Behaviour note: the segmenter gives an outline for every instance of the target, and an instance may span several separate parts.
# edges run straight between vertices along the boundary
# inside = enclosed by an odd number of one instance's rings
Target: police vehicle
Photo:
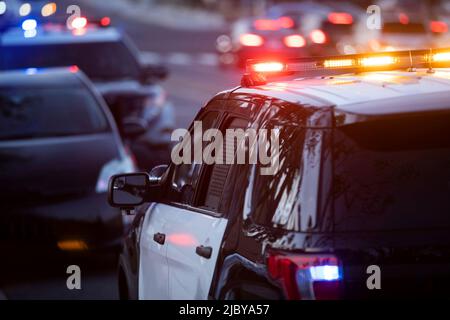
[[[129,232],[120,258],[119,279],[121,297],[147,299],[315,299],[437,297],[447,296],[450,279],[450,68],[450,49],[445,49],[298,59],[290,61],[249,61],[241,86],[218,94],[196,116],[205,130],[215,128],[222,132],[234,128],[278,130],[278,170],[272,174],[262,174],[263,163],[228,164],[196,162],[154,168],[149,174],[119,175],[110,180],[109,203],[135,214],[133,226]],[[237,140],[226,146],[226,152],[236,152]],[[273,142],[264,148],[272,150]]]
[[[108,180],[113,174],[137,171],[136,167],[121,141],[118,131],[106,103],[83,73],[75,68],[55,68],[51,69],[33,69],[0,72],[0,182],[3,187],[0,192],[0,247],[3,254],[1,284],[11,280],[12,275],[21,270],[22,275],[34,273],[28,266],[39,261],[45,262],[53,258],[98,252],[118,252],[124,230],[120,210],[112,208],[106,204]]]
[[[22,24],[22,29],[10,29],[0,37],[0,70],[66,66],[76,65],[93,81],[96,88],[106,100],[118,125],[120,133],[136,156],[139,167],[147,170],[155,165],[169,162],[170,134],[175,127],[173,107],[167,99],[165,91],[157,81],[167,76],[167,71],[164,67],[150,64],[143,60],[139,51],[125,34],[112,27],[99,27],[97,22],[91,23],[84,17],[79,17],[70,21],[74,29],[68,30],[66,25],[50,24],[38,25],[34,19],[27,19]],[[132,136],[125,136],[123,128],[124,123],[133,123],[136,129]]]

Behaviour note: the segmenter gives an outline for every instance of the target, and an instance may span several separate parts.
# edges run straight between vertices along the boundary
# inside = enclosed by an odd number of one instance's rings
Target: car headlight
[[[155,90],[155,92],[150,96],[149,96],[144,100],[143,105],[144,106],[143,111],[143,118],[147,120],[148,121],[150,121],[158,116],[161,112],[161,111],[166,104],[167,100],[167,96],[166,92],[162,89],[160,90]]]
[[[102,193],[107,191],[110,177],[117,174],[126,173],[131,173],[136,171],[136,167],[133,160],[131,156],[127,156],[122,159],[114,159],[108,162],[102,167],[96,186],[96,193]]]

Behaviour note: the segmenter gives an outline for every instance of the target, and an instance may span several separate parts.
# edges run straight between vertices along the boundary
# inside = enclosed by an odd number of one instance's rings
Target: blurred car
[[[124,147],[111,114],[106,104],[87,77],[80,71],[73,68],[57,68],[53,69],[33,69],[0,72],[0,182],[3,187],[0,193],[0,246],[3,257],[2,269],[20,267],[22,259],[34,263],[36,258],[43,261],[67,254],[82,254],[98,252],[116,252],[120,245],[124,230],[120,211],[112,209],[107,204],[106,192],[109,177],[120,172],[132,172],[136,170],[133,160]],[[5,278],[0,275],[0,282]]]
[[[232,29],[230,35],[220,35],[216,41],[216,49],[219,55],[220,66],[235,65],[242,68],[248,59],[292,58],[299,55],[307,56],[307,52],[305,49],[306,41],[303,35],[299,34],[294,28],[294,21],[288,17],[282,17],[274,19],[266,17],[253,19],[253,18],[242,19],[232,25]]]
[[[84,17],[72,22],[77,27],[69,31],[65,25],[55,24],[46,24],[40,27],[33,23],[27,30],[13,29],[9,30],[0,37],[0,49],[3,53],[0,57],[0,70],[12,69],[68,66],[72,65],[77,66],[86,73],[106,100],[119,127],[119,131],[136,156],[139,168],[146,169],[158,164],[167,163],[170,159],[170,151],[171,145],[170,136],[175,126],[173,108],[166,98],[166,92],[157,82],[167,76],[167,70],[162,66],[149,64],[142,60],[140,53],[128,37],[114,28],[104,28],[89,24]],[[126,122],[132,122],[143,129],[130,136],[126,136],[122,126]]]
[[[319,4],[314,2],[286,3],[273,6],[268,11],[268,16],[286,16],[291,18],[295,21],[299,28],[299,32],[305,35],[307,51],[311,55],[326,55],[335,54],[354,53],[350,46],[353,44],[354,28],[357,23],[364,15],[364,11],[359,7],[351,3],[337,1],[324,1]]]
[[[430,9],[430,19],[429,23],[430,25],[430,29],[434,36],[433,42],[435,48],[444,47],[448,46],[450,42],[450,34],[449,30],[450,20],[450,1],[442,0],[444,1],[437,1]]]
[[[314,19],[314,14],[320,12],[326,12],[327,7],[313,2],[303,2],[301,3],[287,3],[275,5],[269,8],[264,16],[255,18],[244,18],[237,21],[231,26],[231,30],[229,35],[220,35],[216,41],[216,47],[221,65],[225,66],[231,63],[243,68],[247,59],[285,59],[309,55],[307,48],[307,36],[304,31],[308,29]]]
[[[428,48],[433,47],[433,35],[430,29],[430,24],[428,18],[419,13],[412,13],[400,11],[393,12],[382,12],[382,24],[380,29],[375,29],[371,30],[367,28],[365,20],[357,26],[355,33],[355,42],[359,51],[371,51],[375,52],[384,51],[409,50]]]
[[[336,2],[336,3],[329,4],[329,11],[325,14],[320,14],[317,20],[318,24],[312,27],[312,30],[305,31],[309,36],[310,41],[309,48],[311,55],[320,55],[349,54],[356,53],[354,37],[355,35],[355,28],[362,19],[366,17],[365,12],[360,8],[347,3]]]
[[[305,56],[342,53],[346,45],[352,43],[354,22],[360,18],[362,10],[349,4],[326,4],[305,1],[297,3],[284,3],[271,6],[263,17],[242,19],[233,24],[230,36],[222,35],[217,38],[216,47],[222,65],[235,63],[239,66],[244,66],[247,59],[286,59]]]
[[[241,68],[245,66],[245,62],[249,59],[269,59],[292,58],[301,55],[307,56],[306,43],[306,38],[300,27],[306,22],[299,18],[306,12],[315,12],[318,10],[325,10],[325,7],[312,3],[303,3],[293,4],[282,4],[273,6],[268,9],[265,15],[254,18],[252,17],[240,19],[232,24],[229,35],[224,34],[219,36],[216,41],[216,49],[219,55],[219,61],[221,66],[236,65]]]
[[[277,154],[268,165],[260,161],[241,163],[236,150],[251,153],[252,140],[226,144],[226,152],[235,161],[190,162],[154,168],[151,172],[114,176],[110,181],[109,200],[112,205],[129,211],[138,206],[133,226],[126,237],[120,259],[119,282],[121,298],[193,300],[199,299],[260,300],[366,299],[449,298],[450,273],[450,48],[431,55],[428,50],[299,59],[287,62],[259,62],[252,65],[242,79],[241,86],[219,93],[200,111],[195,120],[202,123],[202,129],[222,132],[241,130],[243,137],[246,129],[278,130]],[[278,80],[288,70],[294,74]],[[428,58],[436,72],[431,72]]]

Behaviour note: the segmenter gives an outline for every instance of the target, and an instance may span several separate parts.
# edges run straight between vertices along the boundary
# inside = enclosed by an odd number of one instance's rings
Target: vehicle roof
[[[238,87],[233,93],[253,94],[267,96],[298,104],[309,105],[316,107],[328,107],[333,106],[337,110],[349,113],[368,116],[439,110],[450,110],[450,69],[436,69],[434,73],[430,73],[425,69],[419,69],[413,72],[399,71],[367,72],[368,73],[309,78],[302,78],[286,81],[279,81],[253,87]]]
[[[267,15],[274,17],[280,16],[288,12],[311,13],[327,13],[332,10],[328,6],[311,1],[305,1],[307,2],[293,3],[284,3],[276,4],[270,7],[267,11]]]
[[[24,36],[23,30],[16,28],[8,30],[1,37],[1,45],[17,45],[50,44],[81,43],[108,42],[114,42],[120,40],[122,35],[117,29],[109,27],[107,28],[95,28],[91,27],[86,29],[85,33],[77,34],[60,26],[61,27],[45,28],[38,28],[36,36],[28,38]]]
[[[22,87],[51,87],[60,86],[69,87],[81,84],[80,75],[81,71],[68,67],[64,67],[60,68],[43,68],[38,69],[32,68],[21,70],[0,71],[0,87],[9,87],[13,88]]]

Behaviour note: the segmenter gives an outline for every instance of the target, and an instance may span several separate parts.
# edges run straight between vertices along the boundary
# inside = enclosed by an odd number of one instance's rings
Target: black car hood
[[[9,206],[22,205],[29,202],[43,201],[47,203],[50,199],[84,194],[95,191],[96,183],[102,167],[114,158],[118,158],[119,154],[112,134],[97,134],[84,136],[49,138],[28,140],[0,141],[0,182],[2,186],[0,194],[3,204]]]
[[[117,80],[111,81],[93,80],[94,85],[101,95],[105,97],[126,96],[139,96],[141,97],[154,96],[158,94],[158,90],[161,90],[160,86],[156,85],[142,85],[139,81],[135,80]]]

